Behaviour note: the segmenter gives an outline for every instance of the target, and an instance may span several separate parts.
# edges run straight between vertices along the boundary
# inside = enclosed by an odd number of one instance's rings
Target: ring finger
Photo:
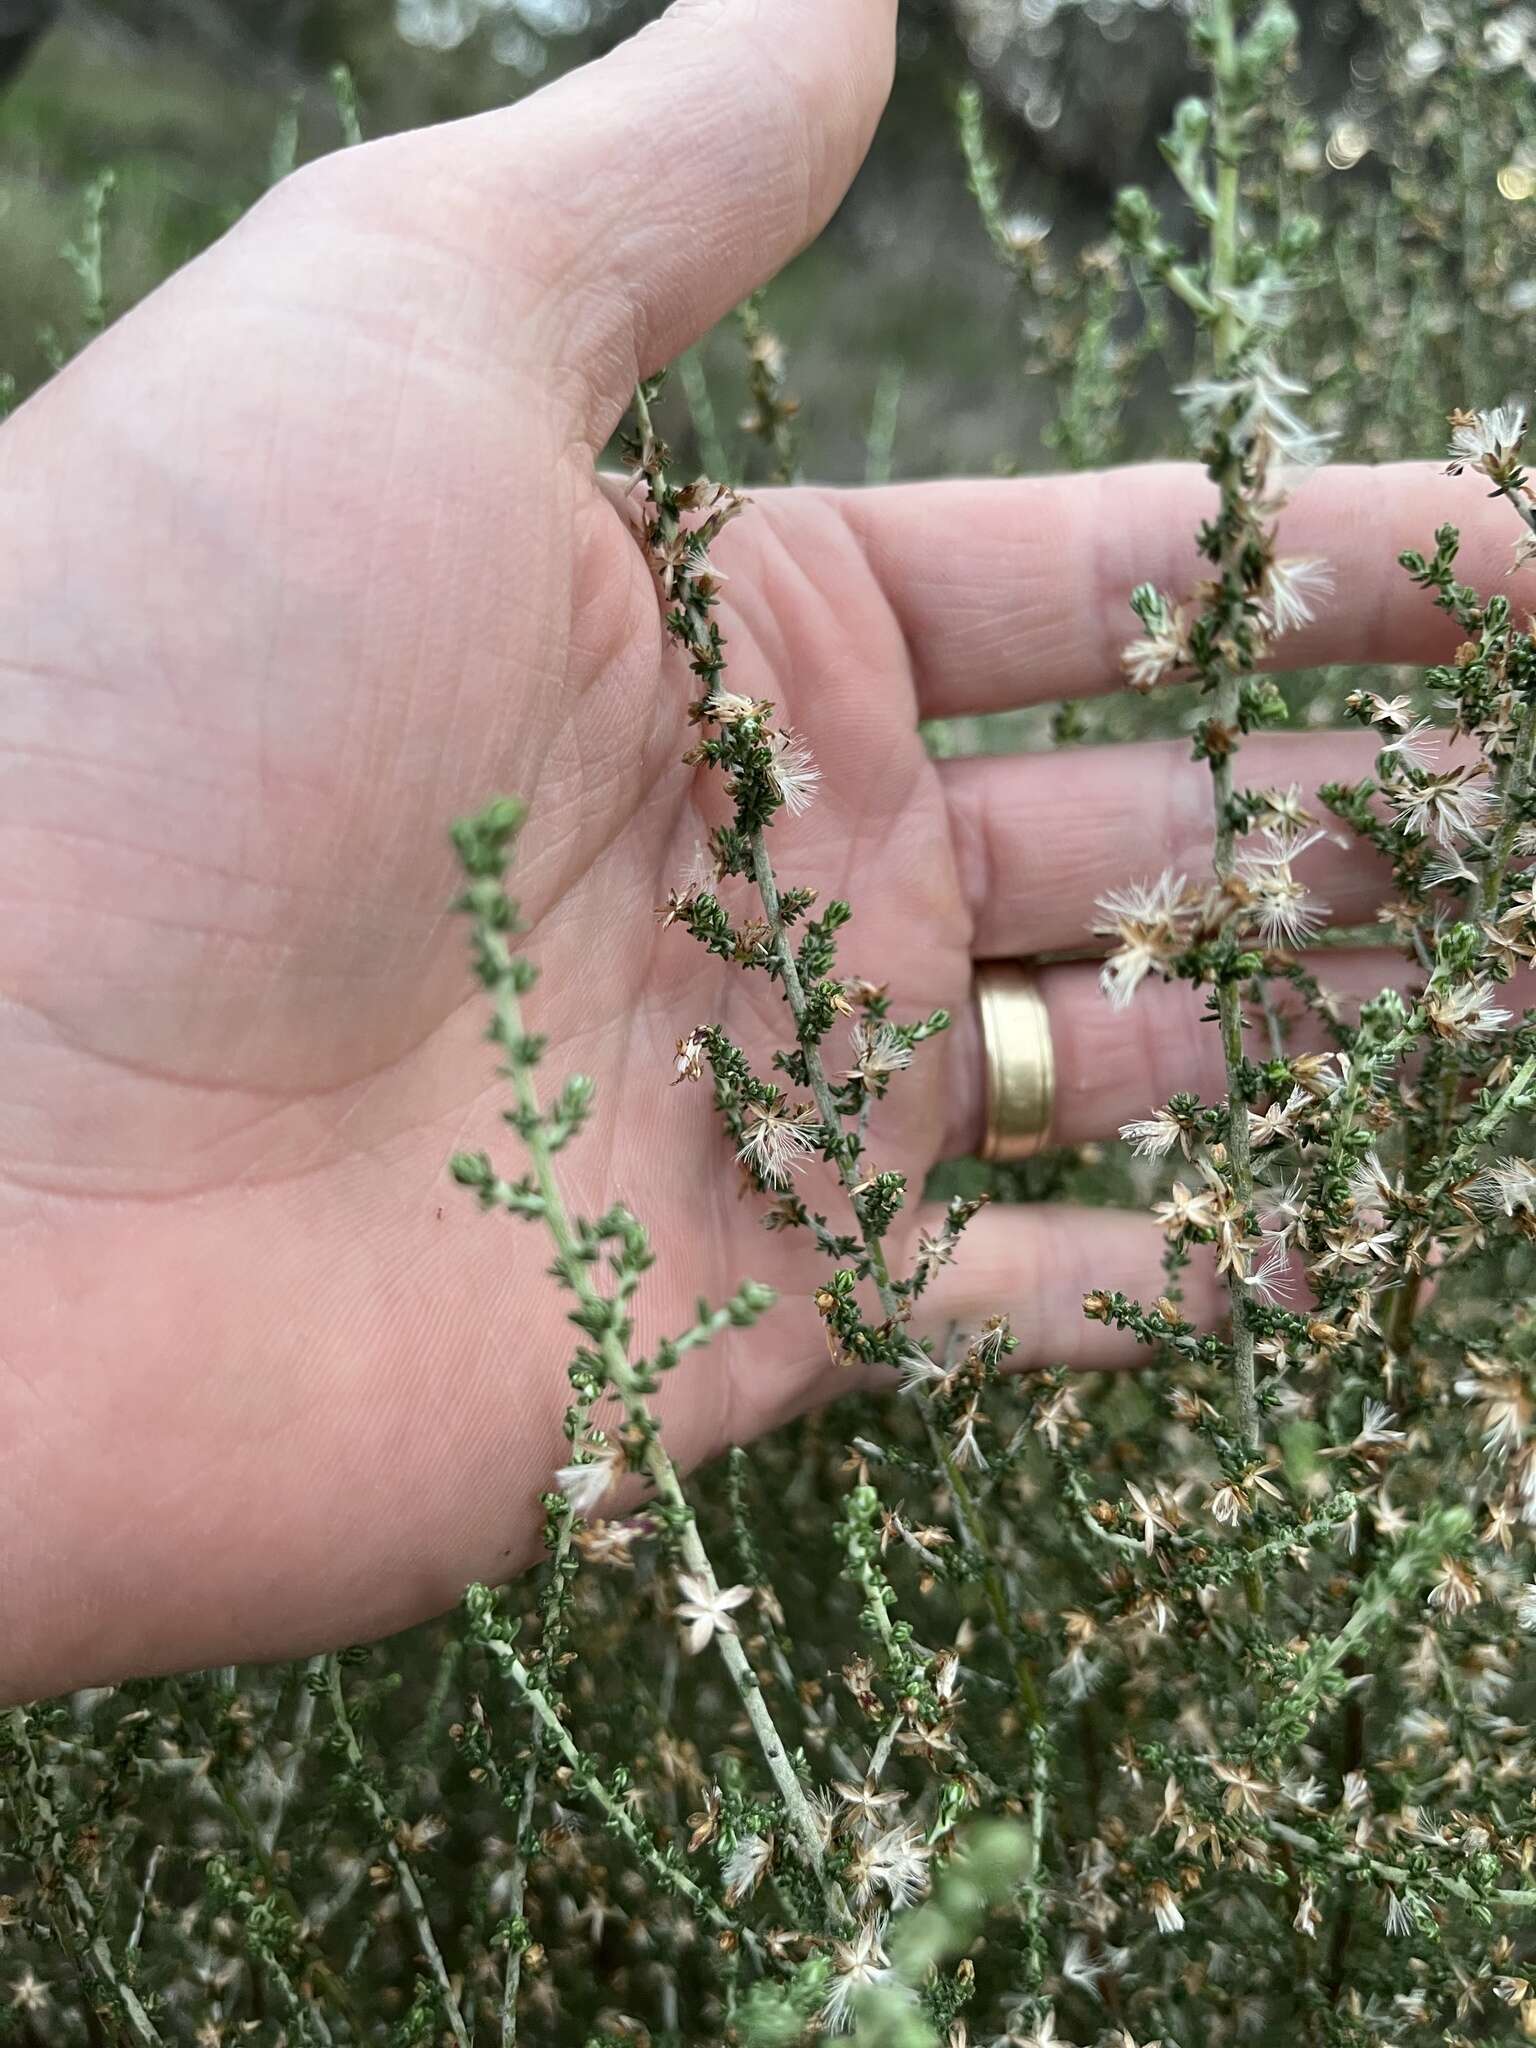
[[[1095,903],[1108,892],[1167,870],[1194,876],[1209,871],[1213,822],[1210,772],[1181,740],[1098,746],[1046,755],[978,756],[939,763],[962,888],[971,914],[974,956],[984,959],[1094,950]],[[1369,731],[1263,735],[1244,744],[1239,781],[1248,788],[1284,790],[1299,785],[1305,808],[1325,826],[1333,821],[1314,791],[1329,781],[1353,782],[1370,773],[1383,738]],[[1303,858],[1297,874],[1338,924],[1369,922],[1390,888],[1389,870],[1379,856],[1337,826]]]
[[[1124,1126],[1184,1090],[1211,1102],[1226,1092],[1219,1036],[1202,1018],[1209,992],[1183,984],[1144,983],[1127,1010],[1113,1011],[1098,984],[1098,970],[1089,962],[1042,966],[1035,978],[1047,1011],[1055,1066],[1054,1102],[1049,1130],[1051,1143],[1070,1145],[1112,1138]],[[976,1154],[986,1131],[986,1058],[977,1006],[971,1003],[955,1020],[950,1043],[951,1079],[945,1149],[947,1157]],[[1383,950],[1344,950],[1308,956],[1304,963],[1352,1019],[1361,1004],[1389,986],[1402,990],[1421,977],[1401,957]],[[1273,1015],[1287,1052],[1325,1051],[1333,1044],[1325,1027],[1288,987],[1272,990]],[[1246,1004],[1249,1050],[1255,1058],[1269,1058],[1271,1021]],[[1531,990],[1515,989],[1514,1000],[1530,1000]]]

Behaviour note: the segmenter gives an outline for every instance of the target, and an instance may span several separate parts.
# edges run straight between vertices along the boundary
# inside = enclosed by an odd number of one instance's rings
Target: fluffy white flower
[[[1433,742],[1426,744],[1426,735],[1438,733],[1439,729],[1429,719],[1419,719],[1382,746],[1381,751],[1384,755],[1393,756],[1404,766],[1426,775],[1433,769],[1437,756]]]
[[[1273,1304],[1286,1300],[1294,1290],[1295,1278],[1286,1244],[1283,1240],[1270,1246],[1256,1264],[1251,1265],[1248,1271],[1242,1275],[1243,1284],[1262,1301]]]
[[[731,1907],[754,1891],[772,1859],[774,1844],[772,1836],[765,1837],[750,1833],[738,1838],[725,1861],[722,1873],[725,1889],[725,1903]]]
[[[1315,618],[1317,607],[1334,589],[1334,577],[1330,566],[1320,558],[1273,562],[1266,578],[1263,606],[1271,631],[1277,636],[1309,623]]]
[[[1258,357],[1243,376],[1230,380],[1205,380],[1180,388],[1176,394],[1185,400],[1185,412],[1197,434],[1203,438],[1218,423],[1225,424],[1240,442],[1262,434],[1286,464],[1304,472],[1325,462],[1332,436],[1320,434],[1306,425],[1289,401],[1308,396],[1308,386],[1282,373],[1268,358]]]
[[[1513,1156],[1493,1163],[1472,1181],[1466,1191],[1478,1206],[1490,1212],[1501,1211],[1505,1216],[1513,1217],[1517,1212],[1536,1212],[1536,1167],[1522,1157]]]
[[[869,1905],[878,1892],[883,1892],[894,1910],[902,1910],[919,1900],[928,1890],[928,1863],[931,1852],[916,1828],[900,1824],[857,1845],[850,1860],[849,1873],[855,1904],[862,1909]]]
[[[874,1083],[911,1065],[914,1051],[890,1021],[860,1018],[850,1028],[855,1063],[847,1078],[861,1078],[867,1083]]]
[[[782,1188],[788,1186],[794,1173],[801,1172],[820,1144],[823,1128],[812,1110],[806,1107],[787,1114],[778,1107],[752,1106],[748,1113],[747,1125],[737,1156],[764,1184]]]
[[[1153,622],[1145,633],[1125,646],[1120,660],[1129,686],[1145,694],[1189,662],[1183,615],[1177,608],[1166,611],[1162,618]]]
[[[1387,793],[1406,831],[1417,837],[1429,833],[1449,848],[1457,839],[1478,842],[1494,800],[1489,790],[1477,786],[1473,778],[1483,772],[1480,765],[1466,764],[1426,779],[1422,784],[1392,788]]]
[[[1159,1879],[1150,1886],[1147,1895],[1147,1902],[1158,1930],[1165,1934],[1173,1934],[1184,1930],[1185,1920],[1172,1888]]]
[[[1424,998],[1424,1009],[1431,1027],[1437,1035],[1451,1042],[1469,1043],[1492,1035],[1511,1020],[1512,1013],[1495,1002],[1491,984],[1485,980],[1477,979],[1449,987],[1431,985]]]
[[[1320,830],[1302,834],[1288,827],[1266,826],[1261,845],[1244,849],[1237,858],[1236,872],[1250,895],[1246,916],[1266,945],[1296,947],[1311,939],[1324,923],[1328,911],[1294,875],[1292,864],[1328,835]]]
[[[1453,471],[1469,466],[1484,470],[1501,465],[1517,453],[1526,430],[1526,414],[1523,406],[1506,404],[1490,410],[1453,414],[1451,420],[1453,430],[1448,452]]]
[[[604,1448],[583,1460],[575,1460],[559,1468],[555,1475],[556,1486],[565,1497],[574,1515],[583,1516],[590,1514],[608,1492],[619,1470],[619,1455],[612,1448]]]
[[[815,797],[821,778],[808,744],[791,731],[773,732],[769,742],[771,751],[770,774],[785,806],[793,816],[803,814]]]
[[[1414,1932],[1416,1921],[1411,1906],[1397,1892],[1389,1890],[1387,1894],[1386,1933],[1393,1938],[1402,1938]]]
[[[1119,941],[1101,970],[1100,985],[1114,1008],[1125,1009],[1148,973],[1166,966],[1184,946],[1190,918],[1186,879],[1169,871],[1149,882],[1128,885],[1099,899],[1096,906],[1102,915],[1093,927],[1095,934]]]
[[[832,2033],[849,2031],[854,2021],[859,1993],[870,1986],[897,1984],[884,1944],[885,1918],[879,1917],[861,1926],[851,1941],[835,1941],[832,1952],[833,1975],[821,2009],[822,2024]]]

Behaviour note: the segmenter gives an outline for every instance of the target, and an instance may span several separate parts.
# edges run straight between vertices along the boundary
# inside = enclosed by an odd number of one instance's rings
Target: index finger
[[[1180,602],[1209,569],[1194,545],[1196,529],[1216,508],[1216,489],[1196,465],[1158,463],[1102,472],[1028,479],[907,484],[835,495],[905,637],[923,717],[988,713],[1101,692],[1122,684],[1121,651],[1140,630],[1128,604],[1134,586],[1149,581]],[[1285,636],[1277,666],[1292,670],[1330,664],[1430,662],[1446,658],[1458,639],[1455,627],[1409,579],[1396,558],[1406,548],[1432,554],[1435,529],[1450,520],[1463,531],[1460,576],[1484,590],[1512,589],[1507,575],[1520,524],[1507,505],[1489,500],[1470,478],[1451,479],[1433,462],[1338,466],[1310,477],[1280,518],[1279,549],[1283,557],[1324,559],[1335,582],[1312,624]],[[1521,571],[1536,603],[1536,570]]]

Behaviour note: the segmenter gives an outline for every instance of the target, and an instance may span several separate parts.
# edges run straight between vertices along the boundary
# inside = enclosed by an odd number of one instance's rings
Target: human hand
[[[769,990],[722,967],[653,916],[707,828],[698,775],[682,764],[691,679],[665,644],[655,586],[619,494],[594,467],[633,387],[776,269],[826,220],[861,157],[889,81],[893,0],[697,0],[607,59],[507,112],[362,147],[303,171],[93,347],[0,431],[0,724],[7,907],[0,943],[6,1277],[0,1320],[0,1697],[134,1672],[294,1652],[399,1626],[528,1561],[560,1436],[571,1334],[536,1232],[479,1217],[445,1180],[454,1149],[512,1147],[456,922],[445,823],[505,788],[531,803],[522,895],[552,1061],[595,1077],[597,1116],[566,1162],[577,1201],[635,1207],[661,1252],[638,1307],[643,1345],[753,1276],[782,1291],[781,1310],[672,1374],[662,1404],[674,1452],[692,1462],[839,1390],[808,1295],[822,1262],[743,1199],[703,1091],[669,1090],[675,1040],[711,1020],[749,1042],[781,1029]],[[818,802],[774,834],[785,872],[855,904],[844,961],[890,987],[896,1013],[955,1011],[873,1122],[874,1158],[910,1178],[978,1141],[983,1096],[972,961],[1078,947],[1106,888],[1204,856],[1209,778],[1178,743],[934,764],[916,721],[1110,688],[1133,582],[1189,580],[1187,544],[1209,488],[1196,472],[1159,468],[1096,478],[763,494],[718,544],[731,683],[807,737],[823,776]],[[1123,1342],[1080,1316],[1085,1287],[1159,1290],[1158,1238],[1142,1217],[1041,1207],[983,1213],[926,1301],[935,1326],[1008,1310],[1027,1362],[1124,1363]],[[1287,522],[1286,551],[1332,557],[1344,598],[1296,644],[1298,661],[1421,658],[1438,625],[1391,563],[1436,523],[1430,477],[1344,471],[1317,480]],[[1047,968],[1062,1142],[1102,1138],[1176,1088],[1218,1086],[1190,992],[1149,988],[1127,1016],[1106,1008],[1088,962]],[[1247,780],[1310,785],[1369,760],[1370,743],[1312,734],[1253,743]],[[1341,922],[1371,915],[1381,884],[1357,854],[1323,851],[1314,878]],[[1337,986],[1376,986],[1370,958],[1330,957]]]

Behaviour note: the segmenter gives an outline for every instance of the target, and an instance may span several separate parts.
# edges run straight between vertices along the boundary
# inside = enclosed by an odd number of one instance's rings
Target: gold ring
[[[978,963],[975,971],[986,1063],[986,1116],[981,1157],[994,1163],[1012,1163],[1033,1156],[1047,1145],[1054,1106],[1055,1068],[1049,1015],[1033,974],[1017,962]]]

